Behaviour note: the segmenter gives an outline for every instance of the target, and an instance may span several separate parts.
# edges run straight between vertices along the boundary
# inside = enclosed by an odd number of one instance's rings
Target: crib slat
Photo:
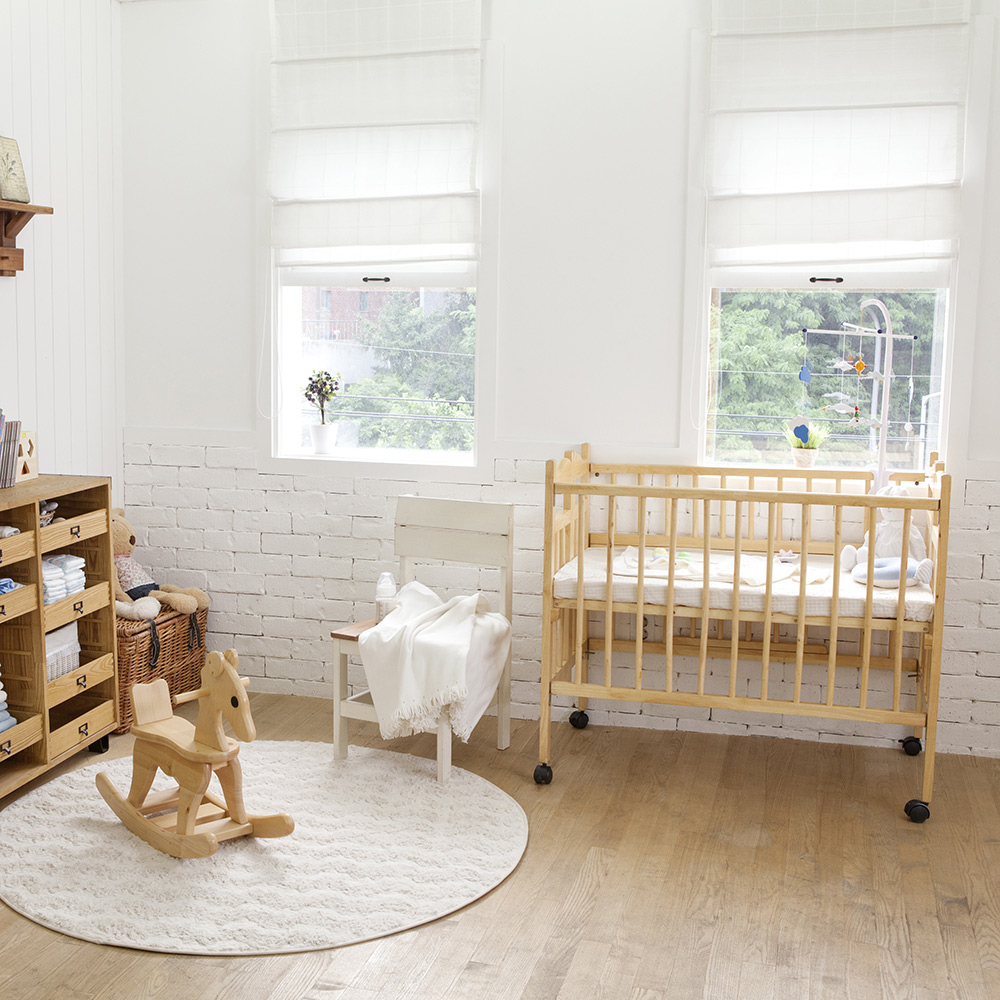
[[[726,539],[725,501],[720,501],[719,519],[720,527],[718,535],[718,539]],[[726,489],[727,476],[723,473],[720,477],[720,489]]]
[[[768,502],[768,532],[767,536],[766,575],[763,627],[763,640],[761,670],[761,701],[768,701],[768,696],[771,631],[771,617],[773,574],[773,565],[775,542],[776,503]]]
[[[831,603],[828,671],[827,676],[827,693],[826,704],[831,707],[834,703],[836,657],[837,655],[839,598],[840,578],[840,566],[842,535],[842,521],[843,509],[841,505],[837,505],[835,511],[833,548],[834,554]]]
[[[892,634],[894,665],[893,690],[893,709],[898,710],[900,706],[902,678],[903,626],[905,615],[905,599],[912,510],[907,508],[904,512],[900,570],[898,588],[896,627]]]
[[[703,514],[703,579],[700,642],[697,691],[699,695],[704,694],[707,661],[708,639],[708,623],[710,607],[710,592],[709,588],[710,572],[710,550],[711,532],[710,528],[711,510],[711,502],[705,498],[702,502]]]
[[[678,502],[677,498],[672,498],[669,507],[669,562],[667,596],[666,600],[667,610],[664,626],[666,678],[666,691],[670,693],[673,689],[673,648],[674,614],[675,566],[677,551],[677,512]]]
[[[780,543],[783,539],[783,505],[779,499],[777,506],[777,511],[776,515],[777,521],[777,541]],[[778,475],[776,482],[777,492],[779,496],[784,492],[784,477]]]
[[[617,504],[617,498],[614,494],[608,497],[607,521],[608,543],[606,549],[606,599],[605,622],[604,663],[605,686],[611,686],[612,650],[614,635],[613,582],[613,567]],[[611,474],[612,484],[616,485],[617,475]]]
[[[867,707],[868,687],[870,665],[872,633],[874,564],[876,540],[875,536],[876,508],[868,508],[866,512],[866,522],[868,534],[867,578],[865,604],[864,623],[862,634],[862,665],[860,683],[860,694],[859,707],[863,709]]]
[[[739,643],[740,603],[741,587],[739,583],[741,571],[742,515],[742,502],[736,500],[734,514],[734,551],[732,605],[730,670],[729,683],[729,697],[735,697],[736,692]]]
[[[806,589],[808,574],[808,554],[811,524],[811,511],[812,505],[803,503],[801,511],[802,529],[801,527],[800,575],[795,668],[793,702],[797,704],[801,701],[801,692],[803,665],[803,658],[806,630]]]
[[[642,675],[644,619],[644,564],[645,560],[646,496],[639,497],[637,516],[638,555],[637,602],[635,621],[635,687],[636,691],[640,691],[642,687]]]

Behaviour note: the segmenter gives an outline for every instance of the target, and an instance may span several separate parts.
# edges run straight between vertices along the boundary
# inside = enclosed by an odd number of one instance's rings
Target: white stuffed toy
[[[878,525],[875,535],[875,552],[873,576],[873,586],[898,589],[902,554],[904,509],[894,508],[878,508]],[[933,561],[926,557],[926,545],[920,532],[911,522],[907,558],[906,585],[929,584],[933,574]],[[868,535],[866,531],[862,548],[846,545],[841,552],[841,572],[851,572],[853,580],[866,585],[868,564]],[[879,490],[875,496],[911,496],[905,486],[890,485]]]

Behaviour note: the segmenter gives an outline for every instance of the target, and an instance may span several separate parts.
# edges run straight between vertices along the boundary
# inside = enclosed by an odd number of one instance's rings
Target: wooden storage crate
[[[133,722],[130,692],[134,684],[145,683],[161,678],[166,679],[171,695],[196,689],[201,686],[201,672],[206,656],[207,609],[201,609],[191,616],[169,610],[162,612],[153,622],[159,646],[156,650],[150,622],[116,619],[119,674],[119,733],[128,732]]]

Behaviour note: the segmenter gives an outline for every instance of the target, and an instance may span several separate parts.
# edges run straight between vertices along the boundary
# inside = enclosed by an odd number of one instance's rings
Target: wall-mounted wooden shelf
[[[0,276],[13,276],[18,271],[23,270],[23,250],[16,248],[16,237],[32,218],[37,214],[53,214],[53,208],[12,201],[0,200]]]

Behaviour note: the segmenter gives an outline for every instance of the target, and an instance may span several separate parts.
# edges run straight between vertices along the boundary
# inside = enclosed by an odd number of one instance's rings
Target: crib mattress
[[[817,555],[808,558],[809,577],[826,576],[823,582],[808,582],[805,594],[805,613],[813,617],[829,617],[832,611],[833,557]],[[606,600],[606,548],[590,547],[584,552],[584,600]],[[839,571],[838,616],[844,618],[862,618],[865,613],[866,586],[855,581],[850,574]],[[799,612],[800,578],[796,575],[772,582],[771,613],[795,615]],[[929,622],[933,618],[934,596],[928,585],[906,587],[905,618],[910,621]],[[700,610],[702,605],[703,583],[700,579],[674,579],[674,607]],[[575,599],[577,594],[577,562],[575,558],[558,570],[554,578],[554,598],[559,599]],[[873,589],[873,618],[896,618],[898,607],[898,588],[877,588]],[[709,585],[709,607],[718,610],[732,610],[733,582],[711,578]],[[636,575],[618,575],[613,575],[612,596],[615,602],[635,603],[639,594]],[[740,587],[740,611],[764,612],[765,586],[744,584]],[[644,581],[644,603],[666,605],[668,579],[647,576]]]

